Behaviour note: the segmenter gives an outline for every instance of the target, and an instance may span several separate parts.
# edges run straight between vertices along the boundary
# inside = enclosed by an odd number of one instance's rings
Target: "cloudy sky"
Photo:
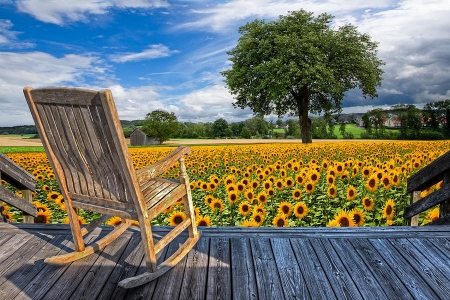
[[[379,97],[372,100],[362,98],[360,91],[349,91],[343,103],[343,112],[363,112],[375,107],[387,108],[396,103],[413,103],[420,106],[428,102],[450,98],[450,0],[380,0],[376,1],[356,0],[307,0],[303,1],[275,0],[95,0],[0,0],[0,126],[9,126],[33,124],[22,91],[23,87],[68,86],[95,89],[109,88],[113,91],[120,118],[124,120],[144,119],[146,114],[156,109],[164,109],[175,113],[180,121],[203,122],[224,118],[230,122],[243,120],[252,117],[252,111],[232,108],[233,98],[225,87],[220,72],[230,67],[226,53],[235,46],[239,37],[238,28],[253,19],[274,20],[290,11],[302,9],[318,14],[326,12],[335,16],[333,26],[351,23],[362,33],[370,34],[373,40],[379,42],[379,57],[385,62],[382,86],[378,89]]]

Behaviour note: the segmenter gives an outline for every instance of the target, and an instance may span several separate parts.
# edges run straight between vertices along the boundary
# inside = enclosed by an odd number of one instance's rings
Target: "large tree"
[[[176,135],[179,129],[179,124],[177,118],[173,112],[171,113],[161,110],[156,110],[148,113],[141,129],[143,131],[149,136],[155,137],[161,145],[165,141],[169,140],[170,137]]]
[[[287,114],[299,116],[303,144],[311,142],[311,122],[308,117],[308,113],[339,112],[346,91],[356,88],[361,89],[364,97],[376,97],[376,87],[381,84],[381,76],[383,72],[379,67],[384,64],[377,56],[377,45],[368,34],[360,34],[353,25],[345,25],[335,29],[330,27],[333,17],[328,14],[321,14],[315,18],[311,12],[300,10],[281,17],[276,21],[266,22],[262,20],[255,20],[239,28],[240,37],[237,46],[227,53],[232,64],[231,69],[222,72],[227,86],[236,99],[234,106],[242,108],[249,107],[257,114],[264,115],[275,113],[280,117]]]

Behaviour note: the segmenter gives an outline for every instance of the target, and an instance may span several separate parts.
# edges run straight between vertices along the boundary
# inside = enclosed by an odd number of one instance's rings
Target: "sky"
[[[299,0],[233,0],[227,1],[197,0],[0,0],[0,126],[32,125],[33,121],[22,91],[24,86],[41,87],[69,86],[98,90],[111,88],[121,121],[144,119],[147,113],[157,109],[174,112],[180,122],[212,122],[222,117],[232,123],[253,117],[252,110],[232,107],[233,97],[226,88],[221,72],[231,67],[227,53],[236,46],[239,37],[238,28],[256,19],[271,21],[291,11],[303,9],[315,14],[328,13],[334,16],[332,27],[337,28],[345,24],[357,26],[359,32],[368,34],[378,43],[378,57],[385,62],[382,84],[378,89],[378,98],[365,100],[359,90],[348,91],[342,103],[343,113],[360,113],[375,108],[387,108],[397,103],[414,104],[420,108],[426,103],[450,98],[450,0],[380,0],[376,1],[356,0]],[[266,117],[275,121],[275,115]]]

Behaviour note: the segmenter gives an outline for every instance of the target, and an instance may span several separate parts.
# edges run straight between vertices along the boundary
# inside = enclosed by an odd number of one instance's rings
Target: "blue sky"
[[[232,108],[233,98],[226,89],[220,72],[231,67],[226,52],[235,46],[239,37],[238,28],[253,19],[274,20],[290,11],[302,9],[318,14],[326,12],[335,16],[333,27],[351,23],[361,32],[370,34],[379,44],[379,57],[385,62],[382,86],[378,89],[379,97],[372,100],[363,98],[359,91],[350,91],[343,101],[343,112],[363,112],[376,107],[387,108],[396,103],[413,103],[420,107],[425,103],[450,98],[450,2],[446,0],[406,0],[402,1],[328,0],[291,1],[253,0],[216,1],[190,0],[98,0],[94,1],[74,0],[0,0],[0,126],[28,125],[33,123],[22,91],[23,87],[68,86],[95,89],[108,88],[112,90],[120,118],[124,120],[144,119],[146,114],[156,109],[162,109],[176,113],[179,121],[208,122],[222,117],[231,123],[252,117],[252,111]]]

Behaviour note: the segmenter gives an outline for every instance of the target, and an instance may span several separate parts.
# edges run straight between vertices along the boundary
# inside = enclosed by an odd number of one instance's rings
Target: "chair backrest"
[[[111,92],[107,90],[98,91],[70,88],[53,88],[33,89],[26,86],[24,93],[50,161],[56,173],[61,188],[67,192],[71,198],[88,199],[107,206],[126,202],[133,205],[136,198],[136,177],[130,155],[127,148]]]

